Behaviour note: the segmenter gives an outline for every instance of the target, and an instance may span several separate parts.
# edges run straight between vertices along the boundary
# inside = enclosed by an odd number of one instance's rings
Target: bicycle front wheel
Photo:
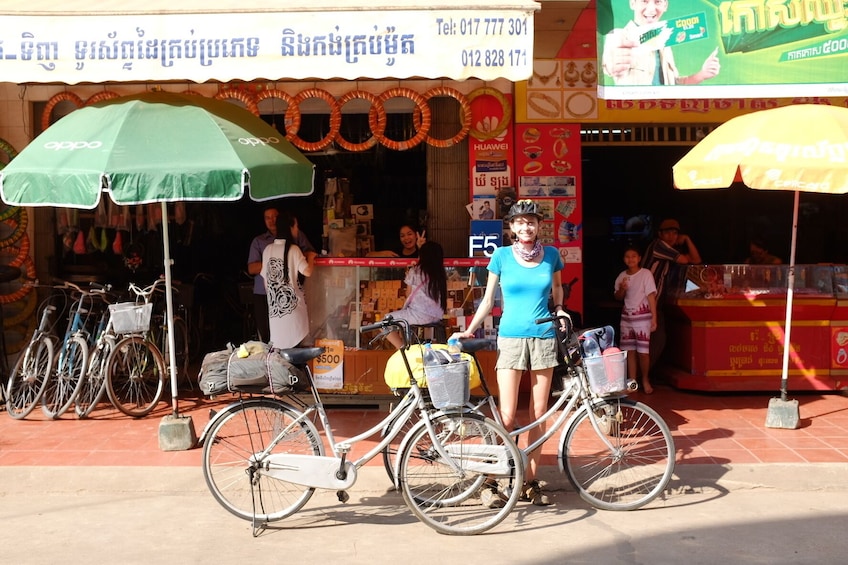
[[[507,432],[495,422],[478,414],[457,412],[435,415],[432,421],[436,434],[437,441],[449,458],[442,457],[423,420],[414,426],[401,448],[398,470],[398,481],[405,501],[417,518],[440,533],[452,535],[470,535],[482,533],[499,524],[509,513],[518,501],[523,480],[523,456]]]
[[[675,450],[672,435],[666,423],[654,410],[641,403],[622,398],[598,402],[592,405],[591,413],[587,408],[582,408],[572,421],[563,438],[559,454],[561,466],[582,499],[599,509],[620,511],[637,509],[649,503],[662,493],[673,473],[675,462]]]
[[[101,342],[95,345],[90,356],[88,370],[83,380],[83,384],[75,403],[75,412],[80,419],[87,418],[102,399],[106,389],[107,362],[115,344],[114,338],[104,337]]]
[[[53,363],[53,343],[48,337],[43,336],[31,342],[25,350],[20,354],[16,363],[10,374],[5,393],[7,413],[14,419],[23,419],[30,414],[40,400],[42,396],[50,375]]]
[[[161,354],[154,344],[139,336],[127,336],[117,343],[107,362],[107,394],[113,405],[126,415],[133,417],[143,417],[151,412],[162,397],[166,372],[166,366]]]
[[[78,335],[74,335],[67,340],[64,347],[60,350],[57,363],[42,397],[42,412],[51,419],[58,419],[72,406],[83,382],[83,378],[88,368],[88,345],[85,339]]]
[[[299,412],[281,402],[270,399],[257,399],[239,403],[221,413],[206,435],[203,447],[202,462],[205,481],[214,498],[228,511],[239,518],[264,523],[280,520],[293,514],[302,508],[311,497],[315,489],[279,480],[266,475],[264,463],[259,456],[273,443],[273,447],[268,454],[283,453],[319,456],[323,454],[323,445],[317,430],[310,420],[302,419],[280,438],[280,433],[300,416]]]

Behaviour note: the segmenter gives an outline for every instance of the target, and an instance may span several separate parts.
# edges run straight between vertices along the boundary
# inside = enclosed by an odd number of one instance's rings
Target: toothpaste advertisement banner
[[[848,95],[848,7],[840,0],[813,0],[806,2],[790,0],[597,0],[597,31],[600,98],[612,100],[773,97],[777,91],[783,97]]]

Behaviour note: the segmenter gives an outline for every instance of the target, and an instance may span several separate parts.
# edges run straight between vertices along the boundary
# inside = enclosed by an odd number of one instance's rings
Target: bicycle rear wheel
[[[52,369],[53,361],[53,343],[47,336],[43,336],[31,342],[19,356],[17,361],[10,374],[5,393],[7,413],[14,419],[22,419],[29,415],[41,399]]]
[[[399,432],[395,437],[382,451],[382,456],[384,467],[393,486],[395,483],[395,474],[394,470],[398,452],[400,445],[405,437],[419,420],[418,412],[416,411],[402,424]],[[397,416],[381,431],[381,438],[385,438],[397,420]]]
[[[73,335],[68,339],[64,348],[60,350],[55,368],[42,396],[42,412],[51,419],[58,419],[72,406],[82,385],[83,379],[88,367],[88,345],[85,339],[78,335]]]
[[[166,375],[166,366],[161,354],[154,344],[139,336],[128,336],[119,341],[110,355],[107,365],[107,394],[113,405],[126,415],[133,417],[143,417],[151,412],[162,397]]]
[[[623,398],[596,402],[592,407],[592,414],[584,407],[571,422],[560,447],[560,465],[583,500],[600,509],[622,511],[640,508],[660,495],[671,478],[675,463],[675,448],[670,430],[659,414],[644,404]],[[599,431],[592,424],[593,414]]]
[[[242,519],[263,523],[280,520],[293,514],[303,507],[316,489],[272,478],[264,474],[263,462],[255,457],[268,447],[286,427],[299,417],[300,413],[288,406],[272,399],[258,399],[237,403],[216,416],[217,420],[207,432],[203,447],[202,462],[205,481],[214,498],[229,512]],[[323,456],[323,445],[317,430],[310,420],[304,419],[299,422],[276,443],[268,454],[282,453]]]
[[[83,380],[83,384],[75,403],[75,412],[80,419],[87,418],[100,402],[106,390],[107,362],[115,344],[114,338],[103,338],[101,342],[95,345],[90,356],[88,370]]]
[[[470,535],[485,532],[500,523],[514,507],[520,496],[520,487],[523,483],[523,456],[507,432],[493,421],[478,414],[457,412],[437,415],[432,421],[438,440],[458,469],[454,469],[438,452],[424,422],[420,421],[411,431],[401,447],[398,482],[406,503],[419,520],[440,533],[452,535]]]

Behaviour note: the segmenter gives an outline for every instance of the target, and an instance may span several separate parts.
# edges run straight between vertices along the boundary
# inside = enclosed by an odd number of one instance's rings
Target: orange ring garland
[[[120,96],[116,93],[111,91],[102,91],[93,95],[84,101],[84,105],[87,106],[103,101],[116,98]]]
[[[361,99],[365,100],[371,104],[369,111],[369,126],[371,123],[371,113],[375,112],[374,123],[376,127],[371,126],[372,136],[363,142],[357,143],[353,143],[347,140],[338,132],[335,139],[339,146],[349,151],[356,152],[364,151],[376,145],[378,140],[378,135],[382,136],[385,130],[387,118],[384,106],[382,105],[377,96],[369,92],[360,90],[353,90],[345,94],[339,99],[338,104],[340,112],[344,105],[348,102],[355,99]]]
[[[276,98],[285,102],[287,106],[287,110],[284,117],[285,134],[287,139],[291,139],[290,135],[299,130],[301,122],[301,113],[298,111],[292,113],[290,122],[290,115],[288,110],[296,105],[292,96],[278,89],[269,89],[261,92],[256,96],[257,104],[263,100],[271,98]]]
[[[259,116],[259,110],[255,97],[246,91],[238,89],[228,89],[217,92],[213,98],[218,100],[233,99],[241,102],[245,105],[246,109],[256,116]]]
[[[30,247],[30,241],[28,235],[25,234],[20,240],[19,245],[15,246],[10,246],[9,250],[17,250],[15,257],[7,265],[14,268],[22,266],[29,255]]]
[[[377,139],[384,146],[392,150],[401,151],[407,150],[412,148],[424,141],[428,134],[431,124],[431,112],[428,104],[424,97],[418,93],[408,88],[400,87],[395,87],[387,90],[378,97],[378,101],[382,106],[388,100],[395,97],[404,97],[408,98],[414,102],[421,116],[421,124],[416,133],[412,138],[402,141],[396,141],[389,138],[383,134],[377,135],[376,118],[377,120],[376,111],[369,113],[369,126]]]
[[[8,304],[24,298],[28,293],[32,291],[34,287],[30,285],[23,285],[12,294],[0,295],[0,304]],[[27,256],[22,264],[27,278],[34,281],[36,277],[36,270],[32,258]],[[13,254],[17,255],[13,248],[10,247],[0,250],[0,253],[9,255]]]
[[[460,92],[452,88],[443,86],[439,86],[425,92],[423,96],[425,100],[438,96],[445,96],[456,99],[460,106],[460,122],[461,126],[459,132],[449,139],[438,139],[431,136],[427,135],[426,139],[426,143],[431,146],[439,148],[447,148],[457,144],[467,137],[471,127],[472,117],[472,113],[470,104],[464,95]]]
[[[494,129],[488,132],[483,132],[472,127],[468,133],[480,141],[484,141],[495,138],[502,134],[508,127],[512,116],[512,109],[511,105],[506,99],[503,93],[496,89],[491,87],[481,87],[474,90],[466,96],[469,106],[480,96],[489,95],[496,99],[501,106],[503,114],[498,126]]]
[[[75,104],[77,108],[83,107],[84,103],[80,97],[70,92],[64,91],[66,92],[60,92],[49,99],[42,113],[41,126],[42,131],[47,129],[50,125],[50,120],[54,107],[63,101],[69,101]]]
[[[2,222],[12,227],[11,234],[5,238],[0,243],[0,248],[11,247],[26,235],[26,231],[28,220],[25,210],[22,209],[17,217],[11,217],[6,219]]]
[[[329,129],[328,133],[320,140],[316,142],[309,142],[297,137],[298,130],[293,129],[291,135],[287,133],[286,137],[298,148],[307,152],[312,152],[319,151],[329,146],[337,136],[341,123],[341,111],[338,103],[334,96],[325,90],[316,88],[311,88],[300,92],[293,98],[293,104],[286,109],[285,122],[294,121],[294,112],[300,113],[299,105],[305,100],[311,98],[316,98],[325,101],[330,108]]]
[[[34,311],[38,304],[37,293],[31,293],[28,293],[27,301],[24,303],[19,311],[9,316],[4,315],[4,323],[5,327],[11,327],[22,323],[28,320]]]

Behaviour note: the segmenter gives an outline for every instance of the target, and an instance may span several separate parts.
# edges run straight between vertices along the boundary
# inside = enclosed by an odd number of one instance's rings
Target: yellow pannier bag
[[[402,389],[410,387],[409,376],[399,349],[391,355],[387,362],[384,377],[386,384],[393,389]],[[426,387],[426,378],[424,374],[423,357],[424,345],[412,345],[407,350],[407,358],[417,382],[422,386]],[[469,386],[472,390],[480,385],[480,375],[476,364],[472,356],[467,353],[461,353],[462,359],[469,362]],[[447,350],[447,344],[432,344],[432,348]]]

